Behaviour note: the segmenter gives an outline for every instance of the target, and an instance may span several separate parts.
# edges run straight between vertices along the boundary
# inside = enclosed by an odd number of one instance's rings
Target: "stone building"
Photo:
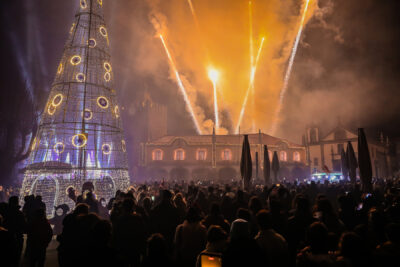
[[[345,128],[339,123],[337,127],[323,135],[317,126],[307,128],[305,138],[303,138],[308,160],[308,164],[311,168],[311,172],[323,172],[326,168],[331,171],[341,171],[341,150],[347,148],[347,143],[351,142],[358,159],[357,151],[358,152],[357,144],[358,140],[357,133],[354,132]],[[380,138],[371,138],[367,131],[367,136],[373,174],[373,177],[387,177],[392,176],[391,159],[389,151],[389,141],[381,134]]]
[[[147,142],[141,144],[140,166],[142,170],[140,178],[148,181],[154,179],[159,180],[163,179],[170,180],[204,180],[208,179],[219,180],[235,179],[240,177],[240,161],[243,135],[213,135],[170,136],[166,136]],[[309,168],[307,164],[305,147],[301,145],[293,143],[287,140],[274,137],[260,132],[257,134],[249,134],[249,140],[251,149],[253,164],[253,179],[257,176],[262,179],[263,153],[264,144],[268,146],[269,154],[271,161],[274,150],[278,152],[281,168],[280,177],[289,179],[304,178],[309,175]]]

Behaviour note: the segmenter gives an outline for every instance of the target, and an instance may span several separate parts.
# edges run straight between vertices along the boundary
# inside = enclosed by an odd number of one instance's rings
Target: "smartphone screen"
[[[222,266],[222,262],[221,257],[216,255],[212,255],[202,254],[201,257],[201,267],[220,267]]]

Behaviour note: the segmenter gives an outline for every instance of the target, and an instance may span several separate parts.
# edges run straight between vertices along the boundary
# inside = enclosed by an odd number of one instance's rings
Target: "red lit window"
[[[185,151],[182,149],[176,149],[174,152],[174,160],[184,160],[185,158]]]
[[[287,152],[285,151],[281,151],[280,154],[280,161],[287,161]]]
[[[152,159],[155,161],[163,160],[163,151],[160,149],[155,149],[157,150],[153,150],[152,155]]]
[[[196,159],[199,160],[206,160],[206,150],[204,149],[199,149],[197,152]]]
[[[222,160],[226,160],[227,161],[232,159],[232,153],[230,149],[224,149],[222,152]]]
[[[301,158],[300,153],[296,151],[293,153],[293,161],[298,162],[300,162]]]

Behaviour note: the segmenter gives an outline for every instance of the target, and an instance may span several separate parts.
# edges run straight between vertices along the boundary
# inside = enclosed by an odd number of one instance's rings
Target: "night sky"
[[[299,142],[307,124],[316,123],[326,130],[335,125],[339,117],[346,126],[353,128],[361,126],[383,131],[392,137],[400,136],[400,107],[399,103],[400,91],[400,54],[398,50],[400,46],[400,23],[398,13],[400,9],[400,0],[321,0],[317,3],[319,8],[307,25],[301,40],[283,109],[283,120],[278,134]],[[145,92],[150,93],[153,100],[168,105],[170,134],[185,134],[195,132],[175,83],[170,79],[168,63],[157,39],[154,38],[155,32],[149,16],[154,5],[161,1],[149,0],[104,0],[105,18],[109,28],[113,64],[115,75],[115,85],[123,109],[123,122],[129,141],[135,130],[133,116],[142,101]],[[2,60],[0,68],[0,87],[2,92],[13,90],[13,86],[26,86],[39,106],[39,110],[43,109],[77,7],[78,1],[44,0],[3,0],[0,4],[0,25]],[[2,116],[7,116],[7,109],[2,107]],[[205,114],[209,115],[210,111],[206,109]],[[204,101],[199,94],[199,101]]]

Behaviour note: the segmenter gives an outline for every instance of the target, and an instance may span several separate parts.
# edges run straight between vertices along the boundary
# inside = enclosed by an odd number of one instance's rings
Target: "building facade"
[[[341,172],[341,153],[342,149],[346,150],[348,142],[351,142],[357,158],[358,148],[357,149],[358,138],[357,134],[345,128],[339,124],[336,128],[324,135],[322,135],[318,127],[313,127],[307,128],[304,140],[308,161],[308,165],[310,166],[312,172],[325,172],[325,170]],[[388,177],[392,176],[391,159],[389,151],[389,141],[384,139],[383,135],[376,139],[370,138],[367,133],[368,144],[371,160],[372,169],[373,173],[373,177]]]
[[[243,135],[214,135],[171,136],[167,136],[147,142],[141,144],[140,166],[142,171],[140,175],[142,179],[149,180],[159,180],[163,179],[170,180],[209,180],[207,179],[220,180],[236,179],[240,178],[240,161],[243,138]],[[262,179],[263,175],[263,163],[264,145],[268,146],[270,160],[272,160],[273,152],[277,151],[280,161],[280,177],[288,179],[304,178],[308,176],[309,172],[309,168],[307,164],[305,147],[301,145],[293,143],[284,139],[277,138],[260,132],[257,134],[249,134],[253,165],[253,178],[258,177]]]

